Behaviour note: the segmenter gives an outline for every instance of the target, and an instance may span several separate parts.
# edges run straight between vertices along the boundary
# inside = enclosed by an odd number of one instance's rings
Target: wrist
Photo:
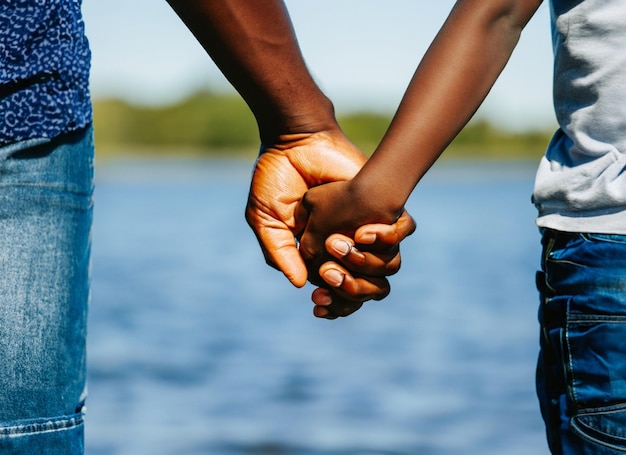
[[[393,185],[380,184],[376,179],[359,173],[355,178],[350,181],[350,195],[351,199],[364,208],[364,212],[368,214],[368,219],[363,221],[368,224],[375,223],[390,224],[396,222],[404,210],[404,206],[406,199],[394,191]]]
[[[260,138],[263,144],[274,144],[283,141],[285,137],[289,137],[304,134],[310,134],[339,129],[335,116],[333,104],[326,96],[320,93],[320,95],[303,99],[294,98],[279,106],[273,106],[266,104],[264,108],[254,111],[259,131]]]

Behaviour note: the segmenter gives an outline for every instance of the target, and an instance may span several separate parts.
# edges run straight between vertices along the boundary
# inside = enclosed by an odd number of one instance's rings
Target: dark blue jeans
[[[626,235],[575,234],[544,230],[542,271],[538,273],[537,282],[541,297],[539,316],[541,325],[541,347],[537,372],[537,389],[543,417],[546,423],[548,440],[552,454],[626,454]]]
[[[85,342],[89,276],[90,234],[92,213],[93,140],[92,130],[88,129],[52,140],[35,140],[0,148],[0,454],[78,455],[83,453],[83,406],[85,383]]]

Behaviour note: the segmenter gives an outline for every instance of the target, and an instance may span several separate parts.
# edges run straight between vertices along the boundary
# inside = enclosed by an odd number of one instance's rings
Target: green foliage
[[[258,131],[253,117],[244,101],[237,95],[218,95],[208,92],[203,92],[172,105],[160,107],[146,107],[133,105],[117,100],[105,100],[94,103],[94,120],[96,131],[97,146],[107,151],[113,149],[147,149],[152,151],[182,149],[213,150],[258,148]]]
[[[484,120],[474,120],[463,129],[444,153],[444,157],[453,158],[492,158],[505,159],[509,158],[518,159],[522,158],[535,159],[541,157],[544,152],[553,133],[551,130],[539,131],[512,132],[498,128]]]
[[[372,153],[382,138],[392,118],[388,115],[363,112],[351,114],[339,117],[338,121],[346,136],[358,147],[365,153],[369,155]]]
[[[113,153],[146,151],[150,153],[185,153],[214,155],[225,151],[243,154],[255,154],[259,145],[258,132],[254,118],[243,100],[237,94],[217,94],[209,92],[202,92],[171,105],[156,107],[135,106],[119,100],[102,100],[94,103],[94,114],[97,147],[101,157]],[[515,133],[497,128],[488,122],[478,120],[469,124],[452,143],[443,156],[450,158],[537,158],[542,154],[550,138],[551,132],[537,131]],[[362,112],[338,117],[338,121],[348,137],[367,154],[371,153],[382,138],[391,120],[391,115]]]

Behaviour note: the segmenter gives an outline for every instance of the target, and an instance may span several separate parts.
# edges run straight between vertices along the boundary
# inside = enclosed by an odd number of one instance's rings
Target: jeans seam
[[[626,240],[626,236],[622,235],[612,234],[603,234],[585,233],[581,234],[582,238],[587,242],[594,243],[594,242],[599,243],[606,243],[622,245],[626,245],[626,241],[618,241],[614,240],[615,237],[619,237]],[[607,238],[607,235],[612,237],[614,238]]]
[[[82,425],[84,421],[82,413],[71,416],[63,416],[62,418],[54,419],[38,419],[0,428],[0,437],[18,437],[33,434],[39,434],[60,431],[68,430],[76,427]]]
[[[547,288],[554,293],[556,292],[556,289],[551,286],[548,274],[548,269],[547,264],[549,261],[549,257],[553,250],[556,241],[554,237],[550,237],[544,251],[542,268],[544,272],[544,282]]]
[[[569,333],[570,331],[570,322],[566,320],[565,327],[562,338],[566,348],[563,352],[563,356],[566,361],[564,368],[564,379],[567,392],[572,403],[576,405],[578,403],[578,399],[575,386],[576,378],[574,373],[573,358],[571,354],[571,349]]]
[[[576,419],[581,414],[574,416],[570,419],[570,426],[577,435],[583,439],[598,445],[605,447],[610,448],[614,450],[626,453],[626,447],[622,446],[618,446],[602,440],[587,433],[583,431],[582,427],[588,428],[586,425],[579,425]],[[589,429],[593,431],[593,430],[590,426]]]
[[[613,324],[626,324],[626,316],[622,315],[612,315],[590,314],[585,314],[567,313],[567,322],[571,324],[588,325],[600,324],[604,323]]]

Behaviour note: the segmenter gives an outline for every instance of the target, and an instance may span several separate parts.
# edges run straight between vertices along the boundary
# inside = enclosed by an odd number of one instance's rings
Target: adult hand
[[[262,249],[266,262],[284,273],[291,283],[300,288],[307,282],[307,268],[297,246],[295,238],[304,226],[296,221],[295,212],[298,203],[309,188],[335,181],[352,179],[367,159],[343,134],[340,129],[309,133],[293,134],[280,136],[276,144],[264,146],[255,166],[246,209],[246,220],[253,230]],[[325,238],[319,244],[323,248]]]

